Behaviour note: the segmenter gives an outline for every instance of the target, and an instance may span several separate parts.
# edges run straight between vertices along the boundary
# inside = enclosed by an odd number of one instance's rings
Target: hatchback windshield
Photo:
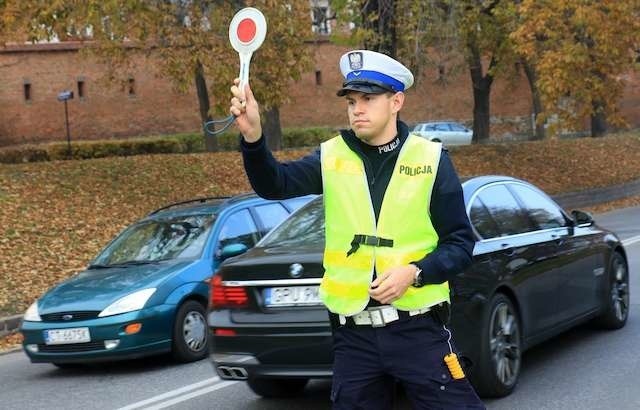
[[[93,261],[92,266],[106,266],[119,264],[152,262],[160,260],[175,259],[194,259],[200,256],[204,247],[206,239],[215,219],[214,215],[185,215],[162,219],[148,220],[132,225],[119,235],[116,240],[103,250],[97,258]]]
[[[324,209],[321,197],[315,199],[295,213],[269,233],[257,246],[266,247],[300,245],[305,246],[311,245],[324,246]]]

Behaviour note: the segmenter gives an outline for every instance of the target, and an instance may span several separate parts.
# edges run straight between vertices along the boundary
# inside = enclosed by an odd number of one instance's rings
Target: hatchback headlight
[[[156,290],[156,288],[148,288],[130,294],[116,301],[103,310],[98,316],[101,317],[109,316],[133,311],[142,309],[148,300]]]
[[[23,317],[24,322],[25,321],[36,321],[38,322],[43,321],[42,320],[38,312],[38,308],[37,301],[38,303],[37,299],[36,301],[32,303],[25,313]]]

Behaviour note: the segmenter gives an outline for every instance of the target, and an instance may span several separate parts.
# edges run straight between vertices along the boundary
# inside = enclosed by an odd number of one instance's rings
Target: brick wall
[[[344,126],[347,120],[346,113],[346,104],[334,94],[342,83],[342,79],[338,66],[339,57],[349,49],[326,43],[321,43],[311,46],[315,49],[316,69],[322,71],[322,85],[316,85],[316,75],[314,71],[304,75],[301,80],[291,88],[292,102],[281,110],[281,118],[283,122],[292,125],[327,125]],[[467,70],[462,70],[455,76],[448,76],[446,86],[439,82],[436,68],[425,71],[425,76],[418,81],[416,86],[408,90],[404,108],[401,114],[402,118],[408,122],[445,119],[453,119],[468,122],[472,121],[473,99],[470,79]],[[524,74],[519,80],[509,84],[496,80],[491,99],[492,115],[500,117],[510,117],[529,116],[531,109],[531,98]]]
[[[59,92],[66,89],[73,90],[76,97],[68,102],[71,139],[88,139],[194,131],[200,128],[195,93],[180,94],[173,90],[171,82],[158,78],[153,59],[141,57],[136,60],[136,67],[130,71],[130,77],[133,81],[134,94],[130,94],[128,87],[103,84],[100,80],[104,67],[78,54],[78,45],[70,44],[63,48],[54,48],[49,45],[38,45],[0,53],[0,145],[33,141],[66,140],[64,105],[56,99]],[[24,82],[30,82],[31,101],[25,101]],[[84,81],[84,98],[78,98],[78,81]]]
[[[176,92],[169,81],[158,76],[153,58],[139,57],[129,75],[134,80],[135,95],[130,95],[127,88],[103,84],[98,81],[104,68],[77,52],[82,45],[76,43],[30,45],[0,50],[0,145],[40,141],[65,140],[64,105],[56,100],[57,93],[65,89],[72,89],[77,96],[68,105],[72,140],[144,135],[196,131],[201,128],[194,89],[185,94]],[[334,94],[343,81],[337,65],[340,56],[348,49],[325,42],[309,44],[314,50],[316,67],[291,86],[291,100],[281,108],[281,120],[284,127],[307,126],[330,126],[341,127],[346,125],[346,104]],[[473,100],[468,70],[461,70],[454,76],[447,76],[447,84],[442,84],[435,69],[429,69],[409,92],[401,116],[408,123],[428,120],[453,119],[471,125]],[[496,138],[521,138],[531,132],[531,97],[525,77],[523,73],[519,78],[510,82],[495,80],[491,96],[492,136]],[[640,83],[638,73],[627,75],[629,83],[620,106],[628,122],[635,128],[640,127]],[[24,101],[24,82],[30,83],[31,101]],[[79,80],[84,82],[85,98],[77,98]],[[254,60],[252,72],[259,71],[260,60]]]
[[[640,71],[636,71],[624,75],[623,78],[626,82],[626,86],[621,100],[619,105],[621,113],[625,119],[632,128],[640,128]]]

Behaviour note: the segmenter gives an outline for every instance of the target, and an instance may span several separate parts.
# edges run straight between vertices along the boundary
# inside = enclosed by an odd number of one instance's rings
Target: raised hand
[[[248,142],[255,142],[260,139],[262,132],[259,109],[258,104],[250,88],[249,83],[245,85],[244,90],[241,91],[239,87],[240,79],[236,78],[233,85],[230,89],[233,95],[231,102],[230,113],[234,115],[236,124],[244,138]]]

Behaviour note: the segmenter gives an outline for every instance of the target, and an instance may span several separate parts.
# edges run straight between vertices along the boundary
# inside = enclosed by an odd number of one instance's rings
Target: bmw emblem
[[[289,272],[291,277],[294,278],[299,278],[303,275],[304,269],[302,265],[298,263],[295,263],[291,265],[290,264],[290,268]]]
[[[69,314],[64,314],[62,317],[63,320],[68,321],[72,319],[73,319],[73,315]]]

